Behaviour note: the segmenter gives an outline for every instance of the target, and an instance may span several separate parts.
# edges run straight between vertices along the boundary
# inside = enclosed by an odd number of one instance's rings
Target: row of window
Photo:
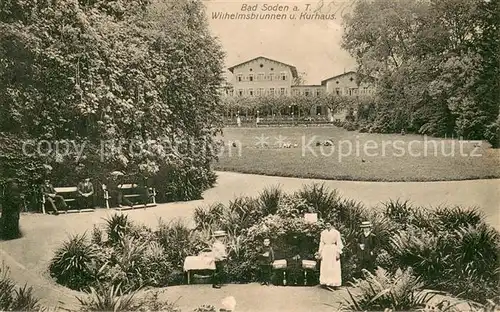
[[[304,89],[301,93],[301,90],[295,89],[294,91],[293,89],[293,94],[296,95],[314,96],[314,95],[318,96],[321,95],[322,91],[318,89],[314,90],[308,89]]]
[[[247,75],[239,74],[236,75],[236,79],[238,82],[249,81],[251,82],[256,81],[275,81],[280,80],[285,81],[289,78],[286,72],[283,72],[279,74],[270,73],[267,75],[264,73],[253,74],[251,73]]]
[[[345,90],[342,89],[344,88],[337,88],[335,89],[335,93],[338,95],[351,95],[349,96],[361,94],[364,95],[373,94],[374,92],[375,91],[371,88],[365,87],[363,88],[345,88]]]
[[[288,93],[287,89],[285,88],[271,88],[267,89],[263,88],[259,88],[254,90],[253,88],[248,88],[250,89],[240,89],[236,90],[236,95],[241,96],[251,96],[272,95],[287,95]]]

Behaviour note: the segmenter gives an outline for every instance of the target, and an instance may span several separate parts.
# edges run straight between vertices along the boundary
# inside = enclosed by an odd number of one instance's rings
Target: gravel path
[[[500,180],[479,180],[448,182],[409,182],[404,183],[394,182],[390,183],[337,181],[325,181],[252,175],[224,172],[219,172],[218,185],[204,193],[204,200],[164,204],[157,207],[126,212],[131,220],[153,226],[157,224],[159,218],[169,220],[180,218],[190,222],[194,209],[199,206],[204,206],[216,202],[226,203],[240,195],[255,196],[266,186],[279,185],[286,191],[292,192],[307,184],[314,182],[323,182],[329,187],[338,189],[341,195],[363,202],[368,208],[390,199],[407,199],[418,206],[459,205],[470,207],[477,206],[485,213],[488,222],[500,230]],[[0,257],[11,269],[11,275],[18,284],[28,283],[35,286],[35,293],[44,299],[43,302],[52,306],[61,305],[70,307],[77,303],[74,297],[76,293],[59,286],[49,279],[46,271],[53,252],[69,234],[81,233],[91,230],[94,224],[102,224],[104,218],[115,211],[102,209],[92,213],[62,215],[58,216],[33,214],[21,215],[21,226],[24,236],[17,240],[0,242]],[[241,291],[240,311],[246,311],[255,304],[254,299],[263,296],[265,300],[260,302],[275,302],[279,310],[297,311],[294,305],[311,299],[309,308],[315,311],[322,311],[325,307],[322,293],[315,297],[309,294],[323,291],[316,288],[279,288],[273,287],[265,290],[260,287],[248,286],[253,292],[246,295],[246,290]],[[211,298],[212,292],[202,285],[191,288],[181,300],[189,300],[190,296],[202,298]],[[184,293],[186,286],[168,288],[173,297]],[[292,300],[283,300],[282,291],[289,292],[293,289]],[[231,285],[231,289],[244,287],[240,285]]]

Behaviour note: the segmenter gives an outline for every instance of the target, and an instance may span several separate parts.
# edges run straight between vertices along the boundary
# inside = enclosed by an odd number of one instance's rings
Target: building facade
[[[292,92],[291,95],[312,96],[319,96],[324,94],[325,92],[325,87],[321,85],[295,85],[291,87]]]
[[[230,82],[232,89],[232,95],[237,96],[250,96],[273,95],[290,95],[292,86],[294,81],[298,75],[295,67],[284,63],[261,56],[228,68],[232,75]]]
[[[358,76],[356,72],[351,71],[335,76],[331,77],[322,81],[322,86],[326,87],[325,88],[325,92],[329,94],[335,94],[341,96],[369,96],[374,94],[375,90],[375,85],[372,77],[367,77],[360,81]]]

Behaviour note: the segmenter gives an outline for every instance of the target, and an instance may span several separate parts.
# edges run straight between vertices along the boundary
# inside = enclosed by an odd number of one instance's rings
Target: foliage
[[[297,115],[305,116],[309,116],[311,108],[315,105],[320,105],[328,108],[333,112],[349,108],[355,108],[358,104],[363,102],[365,99],[354,99],[350,97],[330,94],[324,94],[312,97],[303,95],[283,96],[272,95],[253,97],[234,97],[232,96],[223,98],[222,104],[226,115],[237,114],[238,112],[242,115],[258,116],[262,117],[269,116],[279,116],[283,114],[290,114],[290,109],[292,106]]]
[[[1,158],[0,175],[2,179],[19,176],[26,181],[27,191],[39,183],[42,176],[48,174],[56,184],[74,184],[86,174],[99,184],[104,182],[111,171],[121,170],[132,176],[153,177],[163,169],[173,167],[181,171],[178,175],[192,182],[189,191],[176,194],[179,198],[191,199],[206,184],[213,183],[213,174],[202,183],[193,173],[210,172],[208,165],[215,158],[216,152],[213,146],[213,131],[221,126],[219,110],[221,100],[218,90],[222,81],[223,54],[218,42],[209,32],[202,2],[183,0],[171,4],[163,1],[76,1],[66,0],[53,3],[42,1],[30,3],[20,0],[11,0],[0,5],[0,108]],[[47,140],[53,149],[55,143],[62,143],[62,152],[44,148],[42,155],[36,151],[37,143]],[[21,150],[24,142],[30,143],[27,151],[31,156]],[[54,170],[47,174],[43,165],[50,165]]]
[[[405,311],[419,309],[426,307],[427,303],[434,297],[436,293],[421,290],[423,286],[418,277],[414,276],[411,269],[402,270],[398,269],[395,274],[391,274],[382,268],[378,268],[375,274],[365,271],[365,279],[356,280],[352,283],[354,290],[347,289],[350,296],[348,303],[350,309],[356,311],[375,310],[382,311],[388,308],[397,311]],[[352,295],[359,290],[360,294]]]
[[[494,122],[498,119],[500,98],[498,80],[491,77],[497,77],[500,69],[498,59],[492,58],[492,51],[498,50],[498,16],[494,1],[466,0],[425,1],[411,0],[404,3],[387,0],[358,1],[350,14],[345,17],[343,41],[342,46],[357,60],[360,75],[376,77],[378,81],[377,97],[373,106],[358,110],[358,119],[367,125],[368,132],[399,132],[403,130],[438,136],[453,135],[470,139],[487,139],[494,145],[498,144],[497,129]]]
[[[105,219],[106,223],[106,231],[109,243],[115,244],[119,243],[123,237],[130,232],[132,224],[128,219],[128,215],[124,214],[113,214],[110,218]]]
[[[281,199],[283,198],[284,194],[279,186],[270,187],[265,189],[259,194],[258,199],[260,203],[263,216],[265,216],[276,213],[279,207]]]
[[[90,291],[86,291],[86,297],[77,297],[78,301],[80,302],[82,311],[132,311],[136,310],[140,307],[135,298],[137,294],[135,291],[128,294],[123,294],[120,285],[107,287],[100,285],[98,288],[90,287]]]
[[[67,241],[63,242],[62,246],[57,249],[54,256],[51,261],[49,268],[51,276],[55,278],[57,282],[70,288],[77,290],[84,289],[89,285],[95,281],[96,276],[96,272],[100,267],[98,259],[98,251],[95,246],[88,242],[85,234],[71,236]]]
[[[457,207],[440,207],[432,209],[412,206],[407,200],[389,200],[380,207],[368,210],[358,202],[342,198],[336,191],[317,184],[313,184],[289,195],[276,187],[265,190],[256,197],[239,197],[226,205],[219,203],[195,210],[196,227],[192,228],[178,220],[167,223],[160,220],[158,228],[154,229],[133,223],[122,215],[116,215],[106,220],[107,238],[95,227],[91,245],[82,237],[70,238],[57,252],[51,264],[51,272],[59,283],[78,289],[119,286],[127,293],[148,286],[159,287],[183,283],[183,262],[185,257],[198,254],[210,247],[213,231],[222,229],[228,233],[226,240],[229,261],[225,270],[227,282],[242,283],[256,281],[257,258],[264,239],[269,237],[277,259],[313,259],[319,245],[320,233],[330,221],[341,234],[344,247],[341,259],[343,283],[354,281],[356,285],[371,285],[375,288],[366,293],[366,297],[354,299],[358,305],[379,305],[375,308],[413,306],[424,304],[428,296],[417,291],[417,287],[442,290],[464,299],[472,299],[482,302],[496,297],[499,276],[500,234],[485,223],[481,214],[476,210]],[[368,275],[364,281],[356,280],[361,270],[358,255],[359,224],[364,221],[370,221],[377,241],[375,264],[385,270],[375,276]],[[310,224],[304,218],[305,212],[320,213],[327,217]],[[388,284],[378,291],[373,284],[382,283]]]
[[[0,268],[0,311],[38,311],[42,308],[39,304],[39,299],[33,295],[33,288],[26,285],[22,287],[16,287],[16,286],[9,276],[9,269],[2,262],[2,266]]]

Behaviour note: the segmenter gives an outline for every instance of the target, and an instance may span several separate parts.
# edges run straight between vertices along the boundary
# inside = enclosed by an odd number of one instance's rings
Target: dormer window
[[[352,82],[354,79],[352,76],[349,80]]]
[[[264,65],[262,64],[260,64],[260,68],[263,68]]]

